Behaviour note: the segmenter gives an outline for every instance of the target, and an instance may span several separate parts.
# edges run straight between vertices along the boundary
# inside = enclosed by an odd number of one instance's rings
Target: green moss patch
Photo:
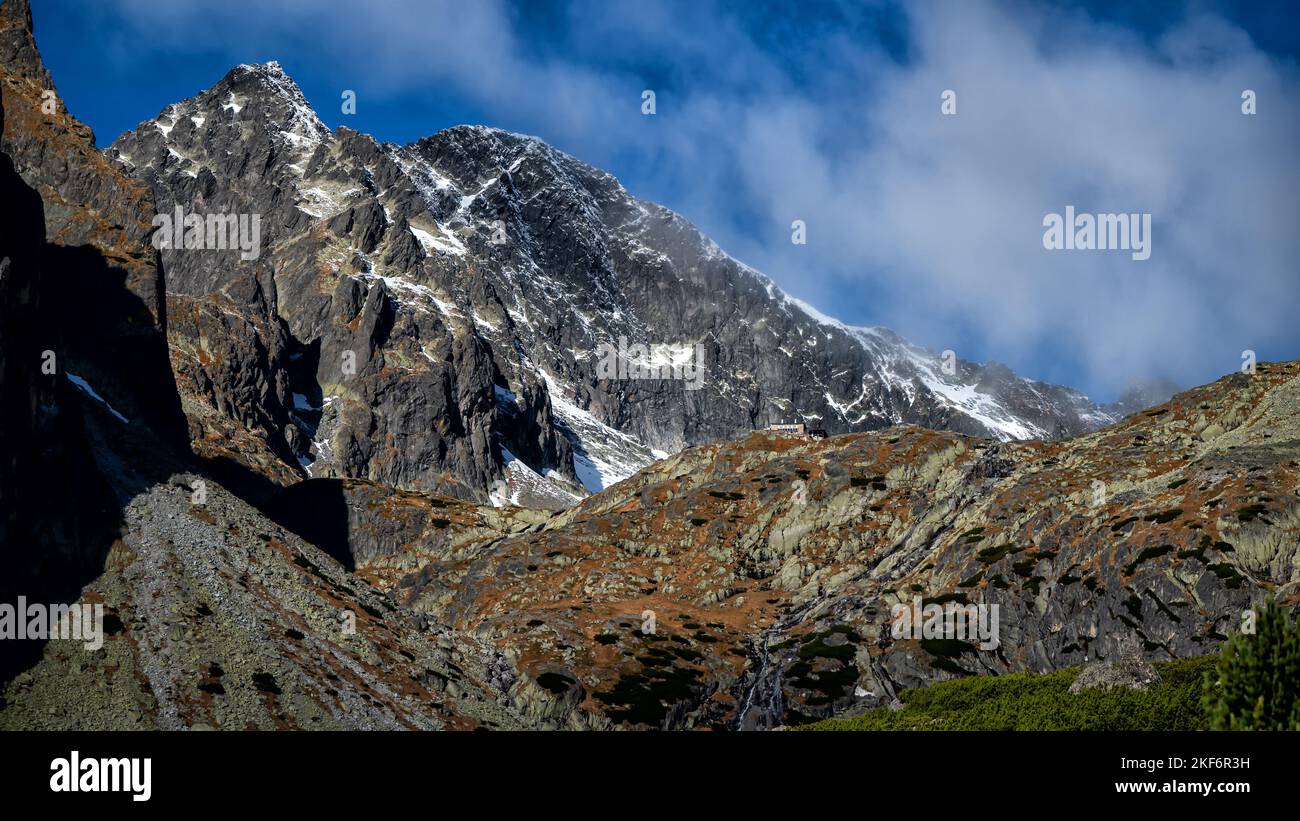
[[[982,549],[976,554],[976,558],[981,562],[987,564],[993,564],[1009,555],[1011,555],[1021,552],[1027,548],[1019,547],[1009,543]]]
[[[1145,691],[1094,689],[1071,695],[1067,690],[1082,668],[1071,668],[1046,674],[1020,673],[998,676],[974,676],[904,691],[899,696],[905,707],[901,710],[875,709],[854,718],[822,721],[804,726],[800,730],[959,730],[1004,731],[1010,730],[1171,731],[1208,730],[1208,718],[1200,702],[1202,678],[1214,668],[1217,655],[1154,663],[1162,681]]]

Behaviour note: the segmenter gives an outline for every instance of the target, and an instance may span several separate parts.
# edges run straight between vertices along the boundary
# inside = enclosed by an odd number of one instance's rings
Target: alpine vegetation
[[[1068,205],[1064,217],[1057,213],[1048,213],[1043,220],[1043,226],[1047,228],[1043,237],[1043,248],[1050,250],[1131,250],[1132,260],[1145,261],[1151,256],[1151,213],[1100,213],[1096,214],[1082,213],[1076,214],[1074,206]]]

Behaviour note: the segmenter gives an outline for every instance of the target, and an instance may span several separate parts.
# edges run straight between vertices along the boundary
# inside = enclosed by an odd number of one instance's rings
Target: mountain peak
[[[234,76],[251,75],[255,77],[267,78],[276,82],[277,87],[301,93],[297,85],[278,61],[274,60],[264,63],[255,63],[251,64],[245,63],[238,64],[227,73],[226,78]]]
[[[481,161],[503,163],[516,158],[522,154],[543,149],[548,152],[554,152],[553,148],[540,138],[534,136],[521,134],[490,126],[467,124],[458,124],[438,131],[414,142],[407,147],[418,152],[436,151],[449,148],[454,153],[472,156]]]
[[[304,408],[269,411],[300,464],[325,477],[373,470],[391,483],[433,490],[453,481],[479,499],[498,476],[509,483],[578,482],[590,492],[609,486],[666,453],[751,431],[758,420],[793,420],[837,434],[908,423],[1001,439],[1043,438],[1079,433],[1113,420],[1075,391],[1020,379],[1005,369],[953,361],[912,344],[887,329],[850,327],[787,295],[766,275],[735,261],[682,217],[634,198],[611,176],[534,137],[483,125],[455,125],[403,146],[329,135],[281,64],[236,65],[213,89],[173,106],[155,121],[118,140],[111,150],[171,202],[193,202],[199,178],[276,227],[272,249],[288,262],[276,284],[297,338],[324,351],[313,371],[297,372]],[[483,387],[483,401],[469,418],[486,435],[464,441],[461,452],[413,452],[393,460],[378,450],[349,451],[346,443],[372,437],[360,411],[384,415],[389,432],[427,443],[443,408],[428,402],[427,380]],[[341,394],[333,365],[341,351],[357,351],[358,317],[371,316],[369,393]],[[198,293],[213,292],[229,280],[229,271],[206,256],[172,260],[173,280]],[[465,359],[454,352],[469,339],[485,341],[493,353]],[[613,358],[639,368],[605,368],[612,341],[628,351]],[[385,383],[398,370],[414,375],[398,388]],[[656,391],[630,390],[642,379],[657,382]]]
[[[147,131],[157,130],[161,154],[153,160],[146,157],[152,150],[118,153],[116,158],[135,166],[175,162],[187,176],[194,176],[206,163],[199,158],[206,151],[203,147],[222,127],[237,123],[251,124],[292,159],[293,167],[299,173],[316,146],[333,138],[331,131],[319,118],[299,87],[276,60],[260,64],[239,64],[228,71],[216,84],[192,97],[170,105],[151,120],[140,125]],[[244,139],[236,133],[230,139]]]
[[[259,71],[287,76],[278,60],[272,60],[265,63],[257,64],[240,64],[238,68],[250,71]]]
[[[323,139],[329,136],[329,130],[318,117],[298,85],[289,75],[278,61],[273,60],[262,64],[240,64],[229,71],[207,94],[217,93],[221,98],[222,106],[231,108],[238,114],[245,104],[241,97],[253,101],[255,108],[266,110],[270,119],[283,130],[308,138]]]

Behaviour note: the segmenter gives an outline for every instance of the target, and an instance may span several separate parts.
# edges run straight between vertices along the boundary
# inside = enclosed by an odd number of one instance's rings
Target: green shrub
[[[1006,556],[1023,551],[1025,547],[1019,547],[1008,543],[980,550],[976,555],[977,559],[986,564],[992,564],[1000,560]]]
[[[1258,614],[1254,634],[1234,633],[1224,647],[1215,670],[1206,674],[1203,687],[1203,705],[1213,729],[1232,730],[1300,730],[1300,622],[1294,622],[1276,601],[1270,598]]]
[[[1143,517],[1146,521],[1154,522],[1158,524],[1166,524],[1172,521],[1182,515],[1183,511],[1177,507],[1176,508]]]
[[[798,729],[825,730],[1140,730],[1208,730],[1209,721],[1200,699],[1201,681],[1217,662],[1217,655],[1155,663],[1162,680],[1145,691],[1122,689],[1107,690],[1095,689],[1071,695],[1067,690],[1082,668],[1071,668],[1044,674],[1020,673],[997,676],[974,676],[901,692],[904,710],[875,709],[848,719],[822,721]]]

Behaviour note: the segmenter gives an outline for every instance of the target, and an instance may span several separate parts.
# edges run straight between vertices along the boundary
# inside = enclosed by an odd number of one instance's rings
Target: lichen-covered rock
[[[909,426],[821,440],[762,433],[735,441],[688,449],[530,529],[455,548],[426,543],[414,573],[375,579],[412,605],[491,640],[519,659],[525,676],[563,664],[591,693],[575,710],[639,726],[775,727],[889,703],[899,691],[956,676],[1051,670],[1093,663],[1075,687],[1151,683],[1150,661],[1213,653],[1258,598],[1270,592],[1294,608],[1300,599],[1300,362],[1265,363],[1254,376],[1231,375],[1102,431],[1059,442],[1000,443]],[[997,643],[894,634],[894,609],[918,602],[998,606]],[[1207,439],[1191,430],[1195,417],[1220,424],[1225,432]],[[646,611],[656,614],[657,639],[639,632]],[[657,687],[670,694],[651,707],[642,700]]]
[[[1143,658],[1135,641],[1130,641],[1122,646],[1119,658],[1113,661],[1094,662],[1086,665],[1069,688],[1069,692],[1077,693],[1090,689],[1110,689],[1121,688],[1144,690],[1160,681],[1161,677],[1155,667]]]

